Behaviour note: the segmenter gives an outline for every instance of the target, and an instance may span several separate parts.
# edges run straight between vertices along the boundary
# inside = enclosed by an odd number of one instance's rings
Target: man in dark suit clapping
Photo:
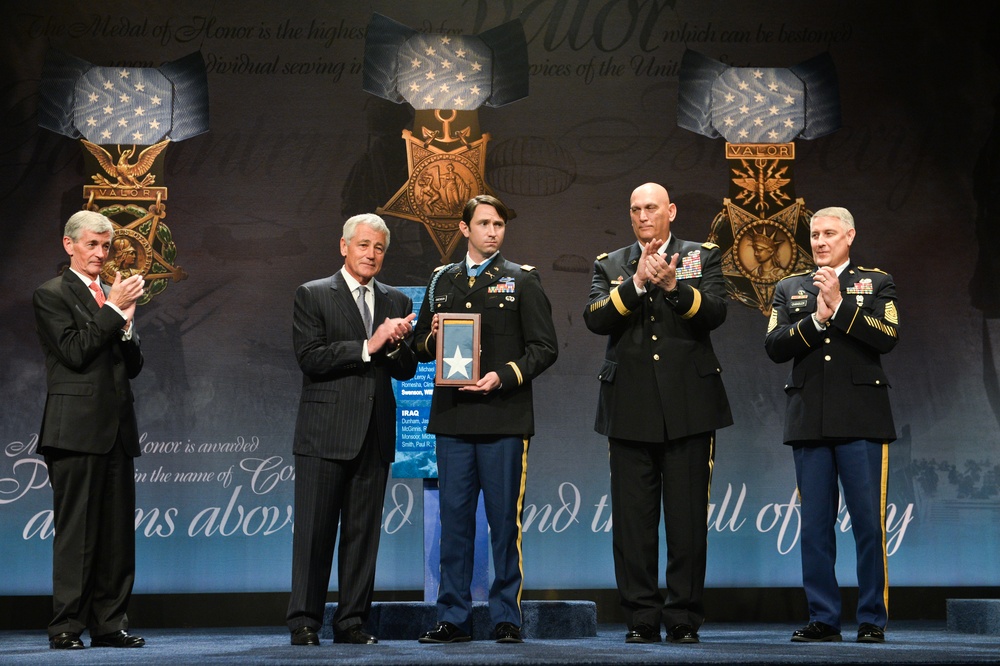
[[[294,438],[295,470],[295,515],[293,545],[292,587],[287,619],[292,645],[318,645],[339,522],[340,529],[338,606],[332,622],[336,642],[371,644],[378,640],[364,630],[373,595],[376,558],[380,536],[382,508],[389,467],[395,456],[396,405],[390,379],[407,380],[415,375],[417,363],[411,348],[402,341],[412,332],[412,300],[397,289],[374,280],[381,268],[391,235],[383,220],[373,213],[352,217],[345,223],[339,249],[345,258],[343,269],[329,277],[302,284],[294,294],[293,343],[297,360],[304,377]]]
[[[141,371],[143,360],[134,323],[136,303],[143,293],[144,279],[140,273],[124,279],[117,273],[107,293],[99,278],[110,253],[114,227],[107,217],[92,211],[79,211],[69,218],[64,231],[63,246],[70,258],[70,269],[40,286],[32,296],[36,326],[45,357],[47,376],[47,395],[38,448],[45,459],[53,492],[55,534],[53,544],[53,596],[54,616],[48,628],[51,649],[83,649],[80,633],[89,629],[92,647],[142,647],[146,641],[128,633],[127,609],[135,577],[135,509],[134,458],[141,453],[130,382]]]

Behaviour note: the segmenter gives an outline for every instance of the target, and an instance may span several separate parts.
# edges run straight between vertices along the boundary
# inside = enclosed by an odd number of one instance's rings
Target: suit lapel
[[[374,298],[374,311],[372,325],[374,330],[382,322],[390,316],[391,309],[391,305],[385,286],[373,279],[369,285],[373,290]]]
[[[856,279],[854,262],[849,262],[848,264],[841,273],[839,277],[840,287],[842,294],[846,295],[846,290],[850,287],[854,286]]]
[[[641,256],[642,248],[638,241],[634,243],[623,267],[623,278],[631,278],[636,272],[639,259]]]
[[[79,300],[81,305],[92,315],[95,315],[99,309],[97,302],[88,286],[71,270],[67,268],[63,275],[63,280],[64,284],[75,297]]]
[[[454,268],[446,269],[448,271],[447,276],[452,283],[453,293],[457,293],[460,298],[464,298],[469,293],[471,289],[468,284],[468,277],[464,258],[462,261],[458,262]]]

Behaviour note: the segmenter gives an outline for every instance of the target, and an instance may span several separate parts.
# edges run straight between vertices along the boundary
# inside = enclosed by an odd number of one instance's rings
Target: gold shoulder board
[[[521,264],[521,269],[525,271],[530,271],[535,270],[535,267],[530,265],[525,264]]]
[[[886,272],[880,269],[876,268],[868,268],[860,266],[858,266],[858,270],[869,272],[874,272],[883,274],[887,274]]]
[[[600,261],[607,258],[609,256],[606,252],[597,256],[596,261]]]
[[[716,249],[720,247],[715,243],[706,241],[706,242],[702,243],[702,247],[703,247],[707,249]]]

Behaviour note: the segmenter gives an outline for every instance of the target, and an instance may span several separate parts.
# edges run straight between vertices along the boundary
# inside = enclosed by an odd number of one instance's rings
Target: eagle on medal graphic
[[[177,262],[177,246],[166,222],[168,192],[163,180],[165,152],[169,144],[208,131],[207,73],[201,53],[195,53],[156,68],[97,66],[63,52],[53,51],[47,55],[39,90],[39,126],[78,140],[84,149],[84,167],[92,183],[83,186],[83,208],[104,214],[114,225],[111,256],[101,272],[102,281],[112,284],[116,270],[125,277],[139,273],[145,277],[147,289],[138,303],[143,306],[170,284],[187,278],[187,274]]]

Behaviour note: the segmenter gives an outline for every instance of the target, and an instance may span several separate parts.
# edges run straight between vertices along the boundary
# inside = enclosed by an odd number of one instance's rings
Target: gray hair
[[[110,220],[105,216],[95,211],[86,210],[82,210],[73,214],[68,220],[64,229],[64,236],[68,237],[75,242],[79,240],[84,231],[90,231],[96,234],[114,233],[114,227]]]
[[[355,234],[358,225],[364,225],[370,227],[373,231],[385,234],[385,250],[388,249],[390,241],[390,232],[385,222],[380,216],[370,213],[366,213],[353,216],[346,221],[343,228],[342,237],[349,245]]]
[[[827,207],[814,212],[810,219],[810,227],[815,219],[822,217],[832,217],[840,220],[845,230],[855,228],[855,224],[853,216],[846,208],[840,207]]]

